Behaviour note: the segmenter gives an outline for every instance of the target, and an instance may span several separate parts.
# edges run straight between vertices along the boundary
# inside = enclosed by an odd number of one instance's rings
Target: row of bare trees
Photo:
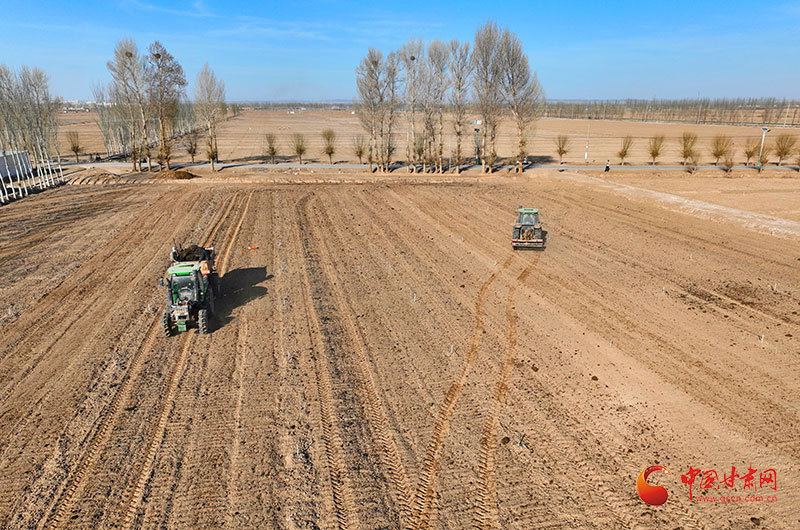
[[[321,136],[323,143],[321,153],[327,156],[330,164],[333,164],[333,157],[338,148],[337,143],[338,137],[336,133],[333,129],[328,128],[321,131]],[[276,163],[276,158],[280,153],[280,147],[277,136],[271,132],[264,135],[263,150],[264,160],[269,160],[272,164]],[[299,163],[303,164],[303,157],[308,150],[305,136],[300,133],[293,133],[289,139],[288,145],[290,154],[297,157]],[[360,164],[368,149],[367,139],[363,135],[358,135],[353,139],[352,148],[352,152],[358,159]]]
[[[515,127],[517,139],[516,171],[522,171],[529,130],[542,111],[545,93],[531,67],[518,36],[506,28],[502,29],[492,22],[488,22],[476,30],[473,44],[454,40],[448,43],[436,39],[428,43],[412,39],[399,50],[386,55],[374,48],[370,48],[356,70],[357,94],[356,108],[361,123],[369,138],[366,154],[371,170],[374,163],[381,172],[389,170],[396,147],[396,121],[401,109],[406,111],[407,122],[405,163],[411,173],[419,170],[441,172],[445,170],[444,155],[445,115],[450,113],[456,149],[451,153],[457,173],[463,162],[463,141],[468,131],[467,116],[472,110],[481,118],[475,122],[475,131],[479,136],[479,144],[476,148],[484,172],[491,172],[498,159],[496,149],[499,123],[504,116],[509,116]]]
[[[58,105],[50,96],[47,76],[41,69],[24,67],[15,72],[4,65],[0,65],[0,159],[0,204],[26,196],[32,191],[48,188],[64,181],[56,139],[55,113]],[[56,155],[54,163],[52,154],[54,150]]]
[[[795,153],[800,166],[800,151],[795,150],[798,144],[798,137],[787,133],[776,135],[774,142],[765,144],[762,149],[760,138],[748,138],[743,147],[746,167],[752,160],[756,160],[759,169],[769,163],[770,156],[774,153],[777,158],[777,165],[780,166]],[[709,149],[711,156],[715,159],[714,164],[730,171],[735,164],[736,146],[732,137],[725,135],[717,135],[712,138]],[[678,140],[679,150],[683,165],[693,169],[697,167],[701,153],[697,146],[698,134],[686,131]],[[664,152],[666,136],[657,135],[648,139],[647,150],[652,166]],[[570,138],[565,135],[559,135],[554,140],[556,152],[559,156],[559,163],[562,163],[563,158],[569,151]],[[621,164],[624,164],[635,141],[632,136],[627,136],[622,139],[621,148],[616,152]]]
[[[696,98],[698,99],[663,99],[643,100],[639,99],[582,101],[548,101],[545,108],[545,117],[650,121],[742,125],[764,125],[787,126],[800,125],[800,100],[781,100],[774,98],[747,98],[725,99]]]
[[[227,113],[224,84],[206,64],[198,74],[194,102],[189,101],[186,94],[187,82],[183,68],[158,40],[151,44],[145,53],[140,53],[137,45],[132,39],[123,39],[116,44],[113,59],[106,63],[112,79],[106,86],[98,86],[93,89],[98,111],[98,120],[108,157],[118,153],[130,157],[135,171],[141,170],[143,158],[151,171],[154,151],[158,162],[168,169],[172,153],[172,139],[187,136],[186,147],[193,159],[197,152],[197,130],[204,132],[206,153],[213,169],[218,156],[217,125]],[[72,147],[80,147],[79,139],[74,135],[68,139]]]

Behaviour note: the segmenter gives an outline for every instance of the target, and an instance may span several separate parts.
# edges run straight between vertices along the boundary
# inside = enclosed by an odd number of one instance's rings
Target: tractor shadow
[[[233,313],[236,308],[244,306],[251,301],[262,297],[268,293],[267,288],[259,284],[274,278],[273,274],[267,274],[266,267],[251,267],[235,269],[227,272],[220,280],[220,295],[215,300],[215,310],[214,329],[220,329],[233,320]]]

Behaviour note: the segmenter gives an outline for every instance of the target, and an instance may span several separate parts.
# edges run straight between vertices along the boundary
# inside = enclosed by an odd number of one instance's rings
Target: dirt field
[[[734,138],[737,164],[745,164],[743,148],[748,138],[761,138],[761,130],[756,127],[630,122],[624,121],[564,119],[550,118],[539,120],[530,132],[529,151],[539,163],[558,163],[554,140],[559,135],[566,135],[571,139],[563,163],[584,164],[587,132],[589,136],[589,164],[604,164],[609,158],[614,165],[619,162],[617,155],[623,136],[634,136],[634,142],[626,162],[633,165],[649,163],[648,142],[653,135],[664,135],[666,139],[663,153],[657,162],[663,165],[677,165],[680,161],[679,140],[684,131],[697,133],[701,164],[710,164],[714,162],[710,149],[711,140],[715,135],[724,134]],[[303,111],[256,111],[245,109],[242,114],[221,124],[218,136],[220,159],[225,162],[266,162],[264,135],[269,132],[277,136],[279,148],[278,161],[297,161],[290,147],[293,132],[306,135],[308,151],[304,159],[311,162],[329,162],[323,153],[322,129],[332,128],[338,136],[337,151],[333,158],[334,162],[359,162],[352,151],[353,138],[365,134],[356,117],[349,110]],[[59,136],[62,155],[68,155],[67,131],[78,130],[86,152],[104,152],[102,138],[93,113],[59,114]],[[512,123],[503,123],[499,129],[498,152],[502,158],[516,155],[516,133]],[[406,159],[407,124],[402,118],[397,125],[397,150],[394,159]],[[469,127],[463,143],[464,157],[474,156],[474,136]],[[455,147],[449,123],[444,153],[450,157]],[[175,160],[186,162],[191,160],[180,144],[174,151]],[[769,139],[776,134],[786,132],[800,136],[797,128],[775,129],[768,137],[767,146],[771,145]],[[796,155],[783,164],[796,164]],[[197,159],[206,159],[200,148]],[[80,160],[87,161],[84,154]]]
[[[614,182],[571,172],[542,171],[521,176],[451,179],[362,176],[337,184],[310,183],[327,177],[209,177],[176,182],[120,178],[87,179],[0,208],[0,527],[17,528],[519,528],[797,528],[800,524],[800,383],[800,229],[796,179],[700,181],[628,175]],[[162,290],[156,286],[174,241],[215,245],[223,290],[213,333],[161,336]],[[551,239],[546,252],[514,252],[508,244],[516,206],[538,206]],[[756,468],[754,490],[737,477],[733,488],[701,490],[699,476],[690,495],[680,478],[692,468],[730,474],[733,465],[739,477]],[[649,507],[635,493],[639,472],[657,463],[670,470],[649,479],[670,492],[666,505]],[[776,469],[777,491],[759,485],[759,472]],[[791,197],[776,204],[765,186]],[[707,502],[705,495],[722,496],[731,502]]]

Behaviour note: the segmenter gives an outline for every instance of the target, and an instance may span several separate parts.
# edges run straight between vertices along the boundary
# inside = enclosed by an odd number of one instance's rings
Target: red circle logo
[[[668,497],[668,492],[664,487],[651,485],[647,482],[648,476],[655,471],[669,472],[665,467],[657,465],[651,466],[641,472],[637,480],[636,487],[639,497],[646,503],[650,505],[656,506],[664,504]]]

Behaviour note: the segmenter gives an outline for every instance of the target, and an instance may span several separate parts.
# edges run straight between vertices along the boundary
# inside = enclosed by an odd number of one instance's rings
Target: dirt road
[[[769,235],[689,210],[669,209],[653,196],[556,172],[453,184],[417,183],[258,185],[190,182],[67,186],[0,209],[0,315],[0,528],[520,528],[796,528],[800,523],[800,399],[798,395],[800,368],[800,240],[788,234]],[[159,321],[163,295],[156,284],[174,242],[200,242],[216,246],[223,290],[213,333],[161,337]],[[552,237],[546,252],[513,252],[508,242],[516,206],[537,206]],[[680,477],[693,468],[730,475],[732,465],[739,477],[756,468],[753,490],[738,477],[732,486],[702,491],[699,476],[690,494]],[[672,472],[649,479],[670,492],[663,507],[646,506],[636,495],[636,476],[656,463]],[[776,469],[777,491],[759,483],[759,472]],[[777,496],[775,502],[743,500],[752,495]]]

